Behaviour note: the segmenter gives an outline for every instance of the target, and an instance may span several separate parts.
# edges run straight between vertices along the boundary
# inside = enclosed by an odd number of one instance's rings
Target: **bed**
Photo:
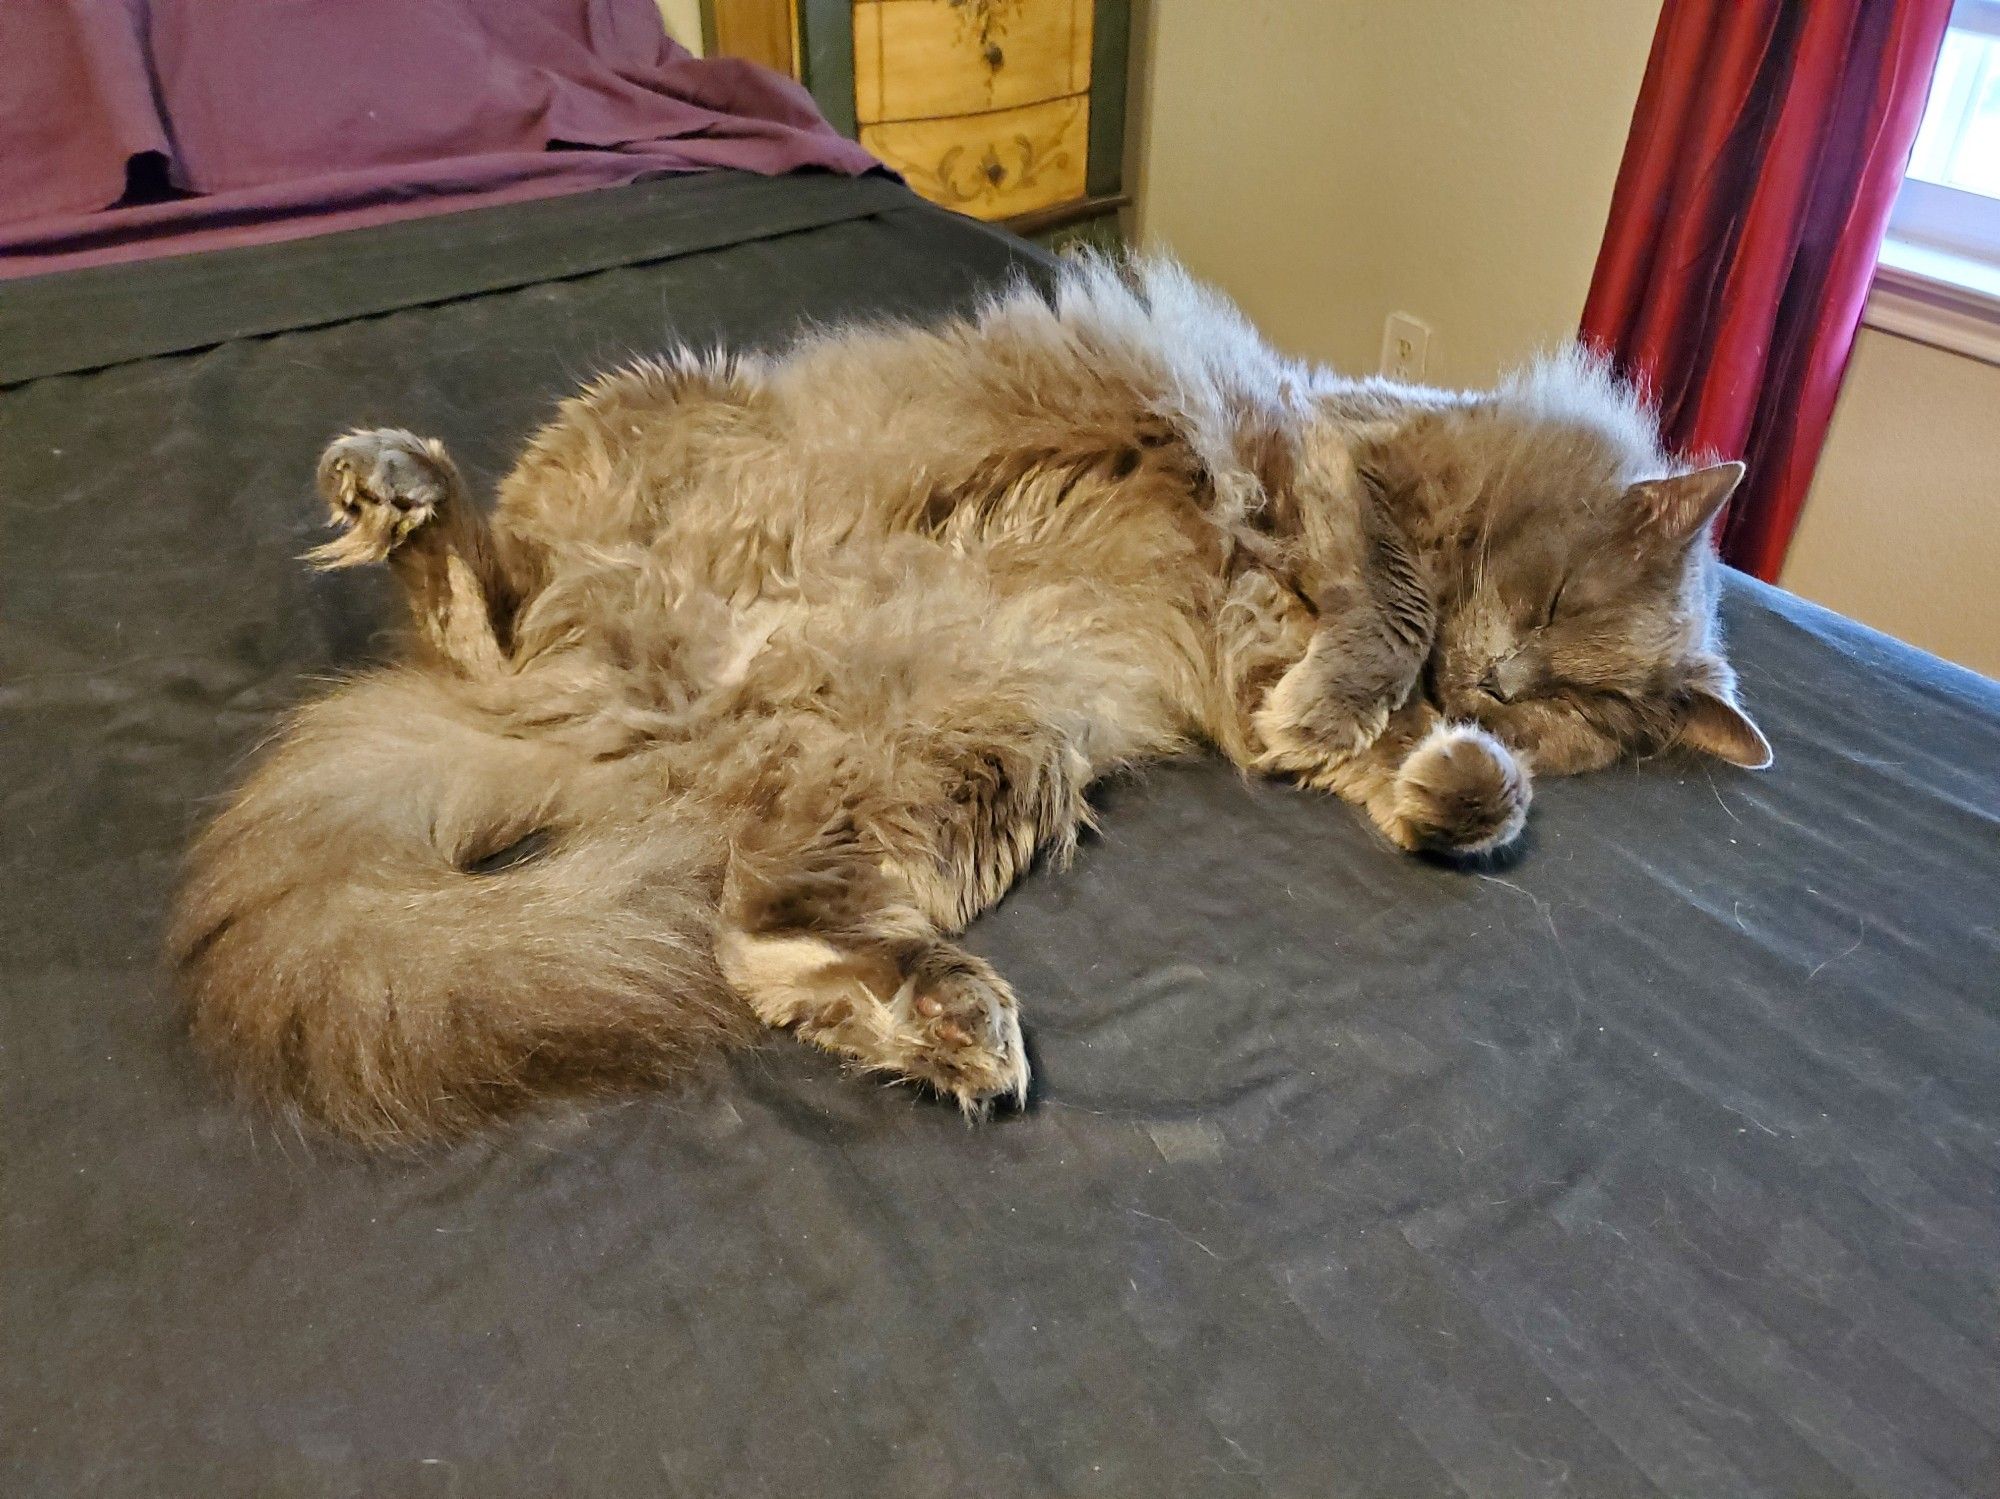
[[[1048,262],[1013,238],[929,207],[889,180],[720,174],[13,283],[0,302],[0,794],[5,803],[0,1008],[0,1491],[15,1495],[990,1495],[995,1496],[1994,1495],[2000,1465],[2000,688],[1768,588],[1732,578],[1725,613],[1748,696],[1779,756],[1763,777],[1662,762],[1543,787],[1525,857],[1477,874],[1390,855],[1346,807],[1197,760],[1101,788],[1103,827],[1066,876],[1034,875],[970,934],[1022,992],[1040,1085],[1029,1109],[976,1130],[938,1104],[851,1078],[783,1037],[711,1067],[675,1093],[552,1111],[450,1152],[365,1158],[281,1130],[223,1097],[185,1045],[157,952],[179,851],[280,711],[318,680],[382,653],[395,615],[379,578],[311,576],[293,560],[316,536],[312,460],[336,428],[389,422],[442,436],[482,484],[579,378],[672,340],[763,346],[833,318],[935,316]]]

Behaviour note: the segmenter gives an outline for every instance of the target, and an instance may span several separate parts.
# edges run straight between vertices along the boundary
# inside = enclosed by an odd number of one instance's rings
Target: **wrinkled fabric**
[[[1724,612],[1747,695],[1779,757],[1767,775],[1665,761],[1540,786],[1528,849],[1508,868],[1460,873],[1388,851],[1348,806],[1198,760],[1112,781],[1073,869],[1035,872],[968,936],[1018,987],[1038,1081],[1031,1107],[981,1126],[779,1036],[667,1093],[547,1112],[452,1151],[367,1159],[305,1140],[225,1098],[193,1057],[157,956],[179,854],[287,705],[385,651],[395,600],[379,573],[312,576],[294,559],[323,534],[309,482],[319,446],[345,426],[395,422],[444,439],[483,492],[576,380],[668,341],[772,347],[813,323],[936,316],[1043,264],[1017,242],[914,201],[806,229],[784,207],[801,179],[668,181],[533,206],[547,214],[726,192],[739,242],[353,319],[0,388],[0,1328],[0,1492],[9,1495],[372,1495],[1211,1499],[1497,1496],[1991,1499],[2000,1458],[2000,688],[1765,587],[1732,578]],[[258,250],[241,283],[197,262],[126,307],[208,308],[222,330],[326,241]],[[392,228],[407,259],[466,259],[465,215]]]
[[[812,168],[856,175],[877,168],[871,156],[831,131],[797,83],[737,59],[696,60],[667,37],[653,0],[8,0],[0,9],[0,278],[173,252],[244,244],[633,181],[654,174],[728,168],[773,174]]]

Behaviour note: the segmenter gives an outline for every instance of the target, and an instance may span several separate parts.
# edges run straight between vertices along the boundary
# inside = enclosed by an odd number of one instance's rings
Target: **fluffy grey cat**
[[[415,628],[405,660],[361,675],[299,711],[194,850],[171,942],[199,1040],[246,1089],[351,1137],[382,1143],[456,1132],[541,1094],[655,1081],[707,1046],[779,1026],[874,1073],[921,1082],[974,1112],[1028,1084],[1014,993],[954,936],[1047,849],[1060,861],[1090,818],[1085,789],[1106,771],[1208,744],[1248,770],[1286,774],[1354,800],[1398,847],[1464,857],[1504,847],[1524,825],[1532,773],[1568,773],[1677,747],[1752,767],[1769,761],[1716,642],[1709,524],[1741,470],[1671,462],[1639,402],[1578,356],[1547,361],[1486,395],[1344,380],[1276,356],[1228,305],[1167,264],[1089,262],[941,327],[838,330],[771,358],[673,356],[607,377],[561,407],[482,514],[440,445],[397,431],[354,433],[332,444],[319,476],[339,536],[313,555],[323,567],[385,562],[404,584]]]

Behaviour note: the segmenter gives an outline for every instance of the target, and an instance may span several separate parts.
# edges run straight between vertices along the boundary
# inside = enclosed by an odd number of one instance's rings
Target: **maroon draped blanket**
[[[831,130],[798,84],[740,60],[697,60],[667,37],[653,0],[0,0],[0,278],[222,245],[238,245],[622,183],[657,174],[727,168],[770,174],[813,168],[858,175],[877,163]]]

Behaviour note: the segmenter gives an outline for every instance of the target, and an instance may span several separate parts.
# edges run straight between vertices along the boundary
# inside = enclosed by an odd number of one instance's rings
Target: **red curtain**
[[[1870,283],[1876,255],[1917,129],[1952,0],[1666,0],[1649,60],[1582,323],[1582,334],[1653,393],[1669,445],[1685,453],[1744,458],[1749,471],[1722,524],[1722,551],[1729,562],[1774,581],[1805,499]]]

